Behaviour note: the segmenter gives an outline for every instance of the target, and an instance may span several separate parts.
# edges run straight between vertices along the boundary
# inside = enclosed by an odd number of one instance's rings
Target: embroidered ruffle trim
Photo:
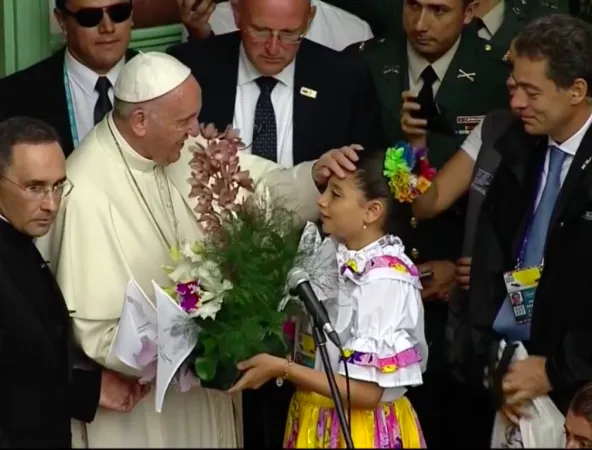
[[[352,275],[357,276],[362,275],[370,270],[380,268],[391,268],[401,273],[415,277],[419,277],[419,270],[413,265],[408,265],[399,257],[388,255],[386,255],[371,258],[361,269],[358,265],[357,261],[354,259],[349,259],[342,265],[340,270],[341,274],[347,276],[348,272]]]
[[[366,353],[345,349],[341,358],[341,360],[347,363],[362,366],[373,367],[384,373],[394,373],[400,368],[406,367],[411,365],[420,363],[422,359],[420,352],[414,347],[413,347],[396,354],[397,355],[386,357],[380,357],[376,354],[372,353]]]

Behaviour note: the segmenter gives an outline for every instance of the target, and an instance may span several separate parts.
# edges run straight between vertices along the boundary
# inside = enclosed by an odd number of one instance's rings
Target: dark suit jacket
[[[326,151],[353,143],[358,143],[368,148],[384,145],[384,141],[381,135],[376,94],[367,68],[355,59],[305,39],[302,43],[296,59],[294,86],[293,125],[293,151],[295,164],[317,158]],[[238,72],[240,40],[239,32],[235,32],[211,37],[202,41],[193,41],[177,45],[169,49],[169,53],[191,68],[202,88],[202,108],[199,122],[212,122],[221,130],[233,122]],[[301,95],[300,90],[304,87],[317,91],[316,99]]]
[[[101,377],[99,371],[73,370],[74,350],[69,314],[58,286],[30,237],[24,235],[0,218],[0,397],[2,404],[0,411],[0,448],[71,448],[70,418],[74,418],[88,422],[93,420],[99,401]]]
[[[19,71],[0,80],[0,109],[4,117],[25,116],[33,117],[43,120],[55,128],[61,140],[62,148],[67,158],[73,149],[73,140],[70,123],[63,76],[65,47],[49,57],[26,69]],[[126,55],[127,61],[138,52],[129,49]]]
[[[547,357],[546,371],[553,388],[551,396],[564,414],[575,391],[584,383],[592,380],[592,328],[590,321],[592,306],[589,296],[592,289],[592,280],[589,269],[589,257],[592,252],[592,181],[592,130],[589,130],[581,143],[559,195],[550,221],[544,258],[545,266],[537,289],[533,310],[529,348],[530,353]],[[491,328],[506,293],[502,274],[515,267],[518,249],[522,241],[530,211],[537,192],[537,181],[547,148],[546,138],[528,136],[524,131],[521,121],[517,120],[497,142],[496,147],[502,159],[483,203],[476,234],[472,263],[469,312],[472,329],[472,354],[467,357],[467,368],[471,370],[476,383],[481,377],[492,345],[496,345],[497,334]]]

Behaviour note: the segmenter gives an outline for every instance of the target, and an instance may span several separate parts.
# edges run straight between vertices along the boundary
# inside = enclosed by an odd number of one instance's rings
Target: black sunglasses
[[[109,16],[110,20],[115,23],[121,23],[129,19],[132,13],[133,7],[131,1],[124,3],[118,3],[105,7],[95,7],[83,8],[75,12],[73,12],[65,8],[62,11],[66,14],[74,18],[79,25],[86,28],[90,28],[98,26],[103,19],[105,12]]]

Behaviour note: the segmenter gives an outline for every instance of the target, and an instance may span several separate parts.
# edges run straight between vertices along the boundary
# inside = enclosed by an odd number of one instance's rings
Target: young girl
[[[356,171],[342,179],[332,177],[319,201],[323,230],[338,241],[337,258],[340,270],[338,299],[325,305],[344,348],[343,354],[328,340],[327,347],[340,393],[347,411],[347,391],[344,364],[347,364],[350,380],[351,430],[355,448],[424,448],[425,444],[417,417],[405,394],[407,387],[420,385],[427,361],[428,351],[424,334],[424,315],[420,291],[419,273],[405,253],[403,244],[399,236],[409,222],[411,201],[429,186],[433,173],[426,160],[417,158],[412,149],[404,144],[384,151],[360,152]],[[256,389],[272,378],[287,379],[299,388],[292,399],[285,434],[284,448],[344,448],[345,444],[319,352],[310,366],[263,353],[237,365],[245,373],[230,392],[251,388]],[[420,171],[419,176],[411,172],[413,168]]]
[[[566,440],[566,448],[592,448],[592,381],[580,389],[574,397],[569,407],[565,422]]]

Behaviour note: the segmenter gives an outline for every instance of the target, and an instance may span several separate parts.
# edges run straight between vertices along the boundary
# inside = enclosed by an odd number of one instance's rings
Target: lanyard
[[[66,99],[69,118],[70,126],[71,133],[73,142],[73,147],[76,148],[79,143],[79,137],[76,122],[73,104],[72,95],[69,79],[65,63],[63,67],[64,86],[66,94]]]
[[[522,239],[519,248],[516,265],[516,269],[522,268],[523,263],[525,258],[526,249],[530,233],[531,233],[537,206],[536,202],[543,178],[543,174],[546,157],[545,156],[539,169],[535,185],[536,189],[534,193],[532,201],[532,205],[529,209],[530,212],[526,228]]]

